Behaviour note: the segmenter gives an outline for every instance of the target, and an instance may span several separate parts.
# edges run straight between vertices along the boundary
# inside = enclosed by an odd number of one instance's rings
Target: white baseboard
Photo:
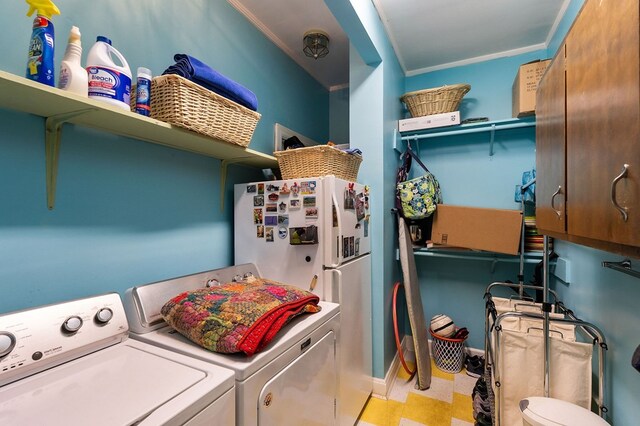
[[[396,353],[386,374],[383,379],[373,377],[373,388],[372,395],[378,398],[386,399],[395,382],[400,368],[402,368],[399,355],[400,354]],[[415,360],[414,346],[412,336],[406,335],[402,341],[402,348],[405,359],[413,361]],[[484,350],[475,348],[466,348],[467,353],[473,356],[473,355],[484,356]],[[432,354],[432,339],[428,340],[430,352]]]

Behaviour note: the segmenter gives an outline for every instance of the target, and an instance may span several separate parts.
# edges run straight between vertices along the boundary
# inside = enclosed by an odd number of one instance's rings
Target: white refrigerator
[[[341,307],[340,333],[338,339],[339,356],[337,412],[340,425],[353,425],[372,390],[371,273],[371,256],[369,202],[369,191],[366,186],[329,176],[236,184],[234,190],[234,220],[235,264],[254,263],[263,277],[298,286],[316,294],[323,300],[339,303]]]

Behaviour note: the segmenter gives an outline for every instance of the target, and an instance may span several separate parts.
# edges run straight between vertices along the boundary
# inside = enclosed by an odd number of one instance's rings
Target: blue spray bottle
[[[51,19],[53,15],[60,14],[59,10],[53,2],[49,0],[26,0],[30,7],[27,16],[31,16],[37,9],[37,15],[33,22],[33,30],[30,42],[26,74],[26,78],[55,87],[54,74],[54,27]]]

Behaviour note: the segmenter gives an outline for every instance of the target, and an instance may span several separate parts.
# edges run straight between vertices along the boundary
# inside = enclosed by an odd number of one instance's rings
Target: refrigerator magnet
[[[257,238],[264,238],[264,226],[262,225],[258,225],[256,228],[256,234]]]
[[[354,236],[350,236],[352,237],[349,237],[349,256],[353,256],[355,253]]]
[[[306,207],[315,207],[316,205],[316,197],[314,196],[307,196],[303,197],[303,206]]]
[[[354,185],[353,183],[349,183],[347,188],[345,188],[344,197],[344,209],[347,210],[354,210],[355,208],[355,198],[356,198],[355,194]]]
[[[365,209],[364,196],[361,192],[356,198],[355,206],[356,216],[358,222],[365,218]]]
[[[262,208],[257,208],[259,209],[254,209],[253,213],[254,223],[255,224],[262,224],[263,222],[263,212]]]
[[[282,187],[279,192],[282,195],[287,195],[291,192],[290,191],[286,182],[282,185]]]
[[[278,230],[278,235],[280,239],[284,239],[287,237],[288,233],[288,231],[286,227],[279,227]]]
[[[264,183],[260,183],[257,185],[258,189],[257,187],[258,191],[258,194],[264,194]]]
[[[274,228],[272,227],[266,227],[265,230],[265,240],[268,242],[273,242],[274,240]]]
[[[266,186],[266,190],[269,192],[275,192],[279,191],[279,187],[277,185],[269,184]]]
[[[278,215],[277,217],[277,221],[278,225],[288,225],[289,223],[289,216],[287,215]]]
[[[254,207],[259,207],[264,205],[264,196],[262,195],[257,195],[253,197]]]
[[[368,237],[368,233],[369,223],[368,217],[365,217],[364,224],[364,237]]]
[[[291,186],[291,191],[290,189],[291,194],[293,197],[297,197],[298,196],[300,191],[300,187],[297,182],[293,182],[295,183]]]
[[[318,209],[315,207],[311,208],[306,208],[305,211],[305,219],[317,219],[318,217]]]
[[[254,184],[247,185],[247,189],[246,187],[247,193],[255,193],[257,190],[257,188],[255,184]]]
[[[264,221],[265,219],[265,226],[276,226],[278,222],[278,217],[276,216],[265,216]]]
[[[360,252],[360,238],[358,237],[359,238],[355,238],[355,249],[354,254],[355,256],[359,256]]]
[[[267,203],[265,208],[267,213],[277,213],[277,204],[275,203]]]
[[[278,204],[279,212],[282,213],[286,212],[287,208],[287,203],[283,201]]]
[[[295,210],[300,209],[301,205],[299,204],[301,204],[299,199],[290,199],[290,201],[289,206],[291,210]]]
[[[343,237],[343,257],[345,258],[349,257],[349,240],[347,237]]]
[[[279,195],[276,193],[270,193],[268,196],[269,201],[277,201],[279,199]]]
[[[313,194],[315,193],[316,183],[315,181],[303,181],[305,182],[301,182],[300,191],[301,194]]]

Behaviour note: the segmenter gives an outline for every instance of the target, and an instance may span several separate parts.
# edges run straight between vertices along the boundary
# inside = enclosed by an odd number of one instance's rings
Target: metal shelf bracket
[[[489,155],[491,158],[494,154],[494,148],[495,135],[496,125],[494,124],[491,125],[490,136]]]
[[[63,124],[75,117],[94,110],[92,109],[85,109],[78,111],[62,114],[54,115],[47,117],[45,121],[45,150],[46,172],[47,205],[49,210],[53,210],[55,205],[55,201],[60,143]]]

